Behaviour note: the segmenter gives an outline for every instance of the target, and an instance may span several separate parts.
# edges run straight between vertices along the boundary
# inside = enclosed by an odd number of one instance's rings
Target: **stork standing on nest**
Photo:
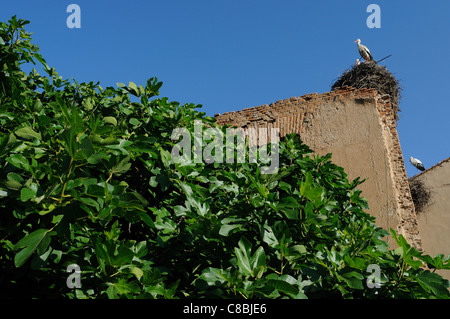
[[[357,43],[359,52],[362,58],[367,62],[369,62],[374,61],[370,51],[367,47],[361,44],[361,40],[359,39],[358,39],[353,43]]]

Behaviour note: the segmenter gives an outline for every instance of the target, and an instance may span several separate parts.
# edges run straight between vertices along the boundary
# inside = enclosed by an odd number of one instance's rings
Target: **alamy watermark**
[[[381,28],[381,9],[379,5],[375,4],[371,4],[367,7],[366,11],[367,13],[371,13],[368,17],[366,21],[366,23],[367,27],[371,29],[376,28]]]
[[[370,264],[365,271],[371,274],[367,276],[366,284],[369,289],[373,289],[373,288],[377,289],[381,288],[382,283],[381,282],[381,270],[378,264]],[[67,272],[71,274],[67,277],[66,284],[69,289],[81,289],[81,270],[78,264],[70,264],[67,268]]]
[[[75,4],[71,4],[67,6],[66,12],[71,13],[67,18],[66,20],[66,24],[68,28],[81,28],[81,9],[79,5]]]
[[[171,154],[173,162],[179,164],[204,163],[260,163],[261,174],[272,174],[277,173],[279,166],[279,143],[280,137],[278,128],[249,128],[245,129],[239,128],[227,128],[225,135],[222,129],[212,127],[204,128],[204,124],[199,119],[194,122],[194,130],[193,134],[186,128],[178,128],[174,129],[171,136],[172,140],[178,140],[182,138],[172,149]]]
[[[81,28],[81,9],[79,5],[75,4],[69,4],[66,9],[66,13],[71,13],[67,18],[66,23],[67,27],[72,29],[75,28]],[[367,18],[366,23],[367,27],[371,29],[376,28],[381,28],[381,7],[377,4],[371,4],[367,6],[366,12],[371,14]]]
[[[66,283],[66,284],[69,289],[74,289],[74,288],[78,289],[81,288],[81,271],[80,267],[76,264],[70,264],[67,268],[66,272],[71,273],[67,278]]]
[[[377,289],[381,287],[381,271],[379,265],[373,264],[371,264],[367,267],[366,272],[371,273],[367,278],[366,283],[368,288],[377,288]]]

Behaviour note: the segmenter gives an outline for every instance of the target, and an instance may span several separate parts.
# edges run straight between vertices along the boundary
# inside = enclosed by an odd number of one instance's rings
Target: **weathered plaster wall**
[[[343,167],[351,179],[359,177],[368,179],[358,187],[362,190],[362,195],[368,199],[370,208],[368,213],[376,217],[376,224],[387,230],[391,228],[398,230],[414,246],[421,250],[421,244],[414,207],[411,197],[399,141],[389,97],[380,95],[373,89],[355,89],[347,87],[320,94],[315,93],[278,101],[274,103],[222,114],[215,114],[218,124],[227,124],[245,129],[253,127],[277,127],[280,131],[280,138],[290,133],[300,134],[301,139],[318,154],[333,153],[332,162]],[[395,244],[389,239],[390,245]]]
[[[438,254],[442,254],[446,255],[450,254],[450,158],[448,158],[412,178],[422,180],[424,185],[430,192],[430,199],[428,204],[418,215],[418,224],[422,239],[424,253],[428,255],[434,256]],[[450,270],[439,272],[444,276],[450,280]]]

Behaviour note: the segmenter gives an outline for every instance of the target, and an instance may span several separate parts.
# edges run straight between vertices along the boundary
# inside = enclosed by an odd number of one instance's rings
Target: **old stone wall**
[[[422,240],[424,253],[433,256],[439,254],[450,255],[450,158],[447,158],[417,175],[412,178],[422,181],[426,192],[427,190],[430,194],[430,198],[426,206],[417,214],[419,229]],[[437,271],[446,278],[450,280],[450,270]]]
[[[246,130],[250,128],[278,128],[281,138],[290,133],[299,134],[302,140],[316,153],[322,155],[332,152],[332,159],[335,164],[343,167],[351,179],[359,177],[368,179],[358,187],[362,190],[362,195],[368,199],[370,208],[368,213],[376,217],[376,224],[387,230],[393,228],[403,235],[412,245],[421,250],[421,244],[414,207],[411,196],[395,122],[389,96],[383,96],[373,89],[354,89],[349,86],[321,94],[315,93],[278,101],[269,105],[248,108],[238,111],[215,115],[219,125],[227,124]],[[388,240],[391,246],[395,245],[392,240]]]

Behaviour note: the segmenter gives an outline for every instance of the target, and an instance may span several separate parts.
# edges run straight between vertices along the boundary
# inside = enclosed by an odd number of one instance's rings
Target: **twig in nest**
[[[384,66],[374,63],[364,63],[366,62],[353,66],[352,68],[344,72],[341,76],[332,86],[333,90],[339,87],[349,86],[357,89],[366,88],[371,88],[375,89],[382,94],[389,94],[394,113],[395,120],[398,120],[399,104],[401,88],[396,78]]]
[[[415,206],[416,213],[421,213],[428,204],[430,200],[431,196],[431,191],[427,188],[422,180],[415,178],[411,178],[410,180],[409,178],[409,183],[411,195]]]

